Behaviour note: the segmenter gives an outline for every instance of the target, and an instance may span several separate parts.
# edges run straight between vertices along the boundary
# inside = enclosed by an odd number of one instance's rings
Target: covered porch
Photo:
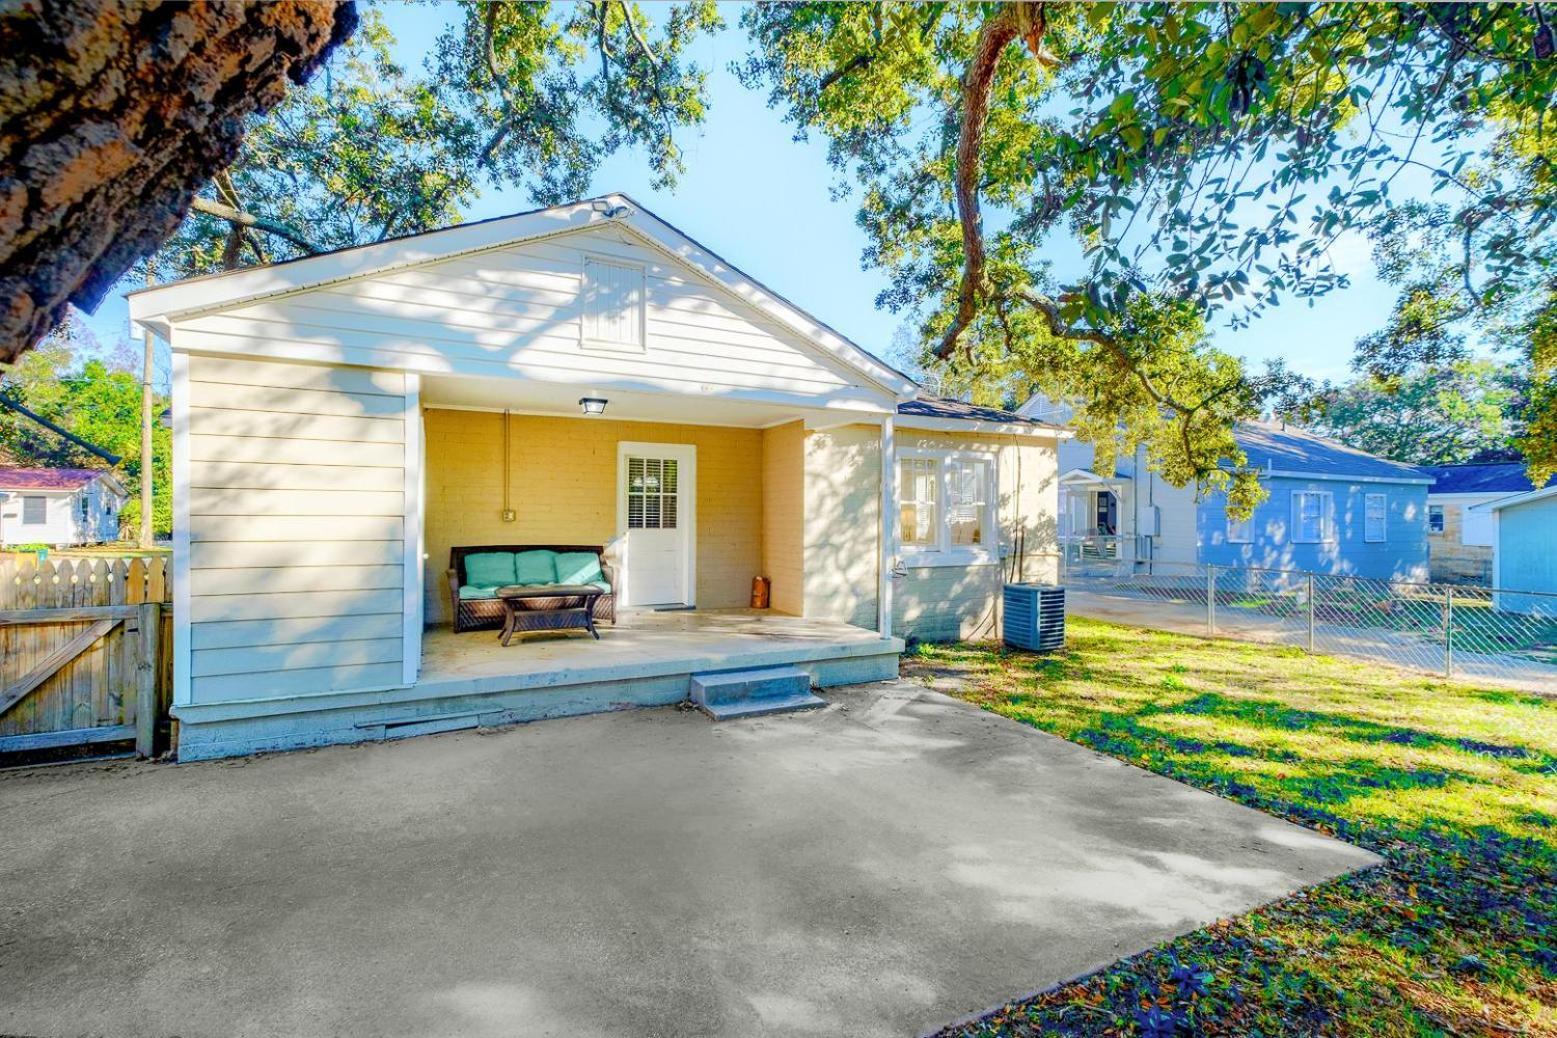
[[[738,609],[667,611],[628,609],[612,624],[601,625],[599,642],[583,632],[528,634],[503,647],[495,630],[454,633],[445,626],[428,630],[424,637],[420,694],[439,697],[482,696],[478,714],[449,716],[483,724],[506,723],[631,706],[668,704],[686,699],[692,675],[789,665],[807,672],[814,686],[825,687],[896,677],[900,639],[882,639],[875,631],[836,621],[793,616],[766,610]]]

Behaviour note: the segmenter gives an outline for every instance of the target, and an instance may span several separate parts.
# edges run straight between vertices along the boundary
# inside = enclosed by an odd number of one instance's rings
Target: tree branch
[[[8,395],[0,392],[0,406],[10,409],[33,421],[106,462],[111,466],[118,466],[122,459],[116,455],[87,441],[32,411]]]
[[[288,241],[311,255],[324,251],[295,229],[280,222],[253,215],[208,199],[197,197],[190,203],[193,210],[227,221],[235,226],[264,232]]]
[[[975,316],[983,279],[985,260],[978,188],[978,171],[993,82],[999,61],[1005,49],[1019,35],[1018,5],[1004,7],[981,26],[963,82],[963,111],[955,160],[956,165],[954,195],[963,241],[963,268],[956,311],[934,354],[944,360],[954,351],[961,336]]]

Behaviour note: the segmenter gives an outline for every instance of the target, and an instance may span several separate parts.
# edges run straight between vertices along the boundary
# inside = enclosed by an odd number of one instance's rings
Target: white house
[[[42,468],[0,467],[0,547],[28,544],[67,546],[100,543],[116,539],[119,531],[119,514],[127,498],[126,490],[112,474],[101,470]]]
[[[991,637],[997,632],[1003,581],[1055,578],[1056,426],[1017,415],[925,397],[912,381],[623,195],[614,195],[263,267],[154,287],[130,295],[132,320],[171,344],[173,354],[175,707],[184,758],[362,739],[686,699],[692,677],[755,667],[798,667],[818,686],[891,676],[904,638]],[[574,634],[501,646],[491,629],[517,602],[506,587],[550,586],[535,565],[561,583],[593,585],[607,594],[558,624],[598,617],[602,641]],[[771,579],[771,609],[747,610],[755,576]]]

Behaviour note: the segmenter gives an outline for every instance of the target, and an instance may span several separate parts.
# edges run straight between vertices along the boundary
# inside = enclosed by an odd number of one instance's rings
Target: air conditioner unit
[[[1031,651],[1052,651],[1063,647],[1065,636],[1065,587],[1030,583],[1011,583],[1003,586],[1003,639],[1006,646]]]

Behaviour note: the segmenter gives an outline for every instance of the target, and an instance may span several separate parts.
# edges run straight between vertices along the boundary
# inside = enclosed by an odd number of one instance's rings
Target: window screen
[[[24,496],[22,500],[22,524],[27,525],[45,525],[47,521],[47,498],[43,496]]]
[[[1385,542],[1387,535],[1387,496],[1382,493],[1370,493],[1365,496],[1365,542]]]

